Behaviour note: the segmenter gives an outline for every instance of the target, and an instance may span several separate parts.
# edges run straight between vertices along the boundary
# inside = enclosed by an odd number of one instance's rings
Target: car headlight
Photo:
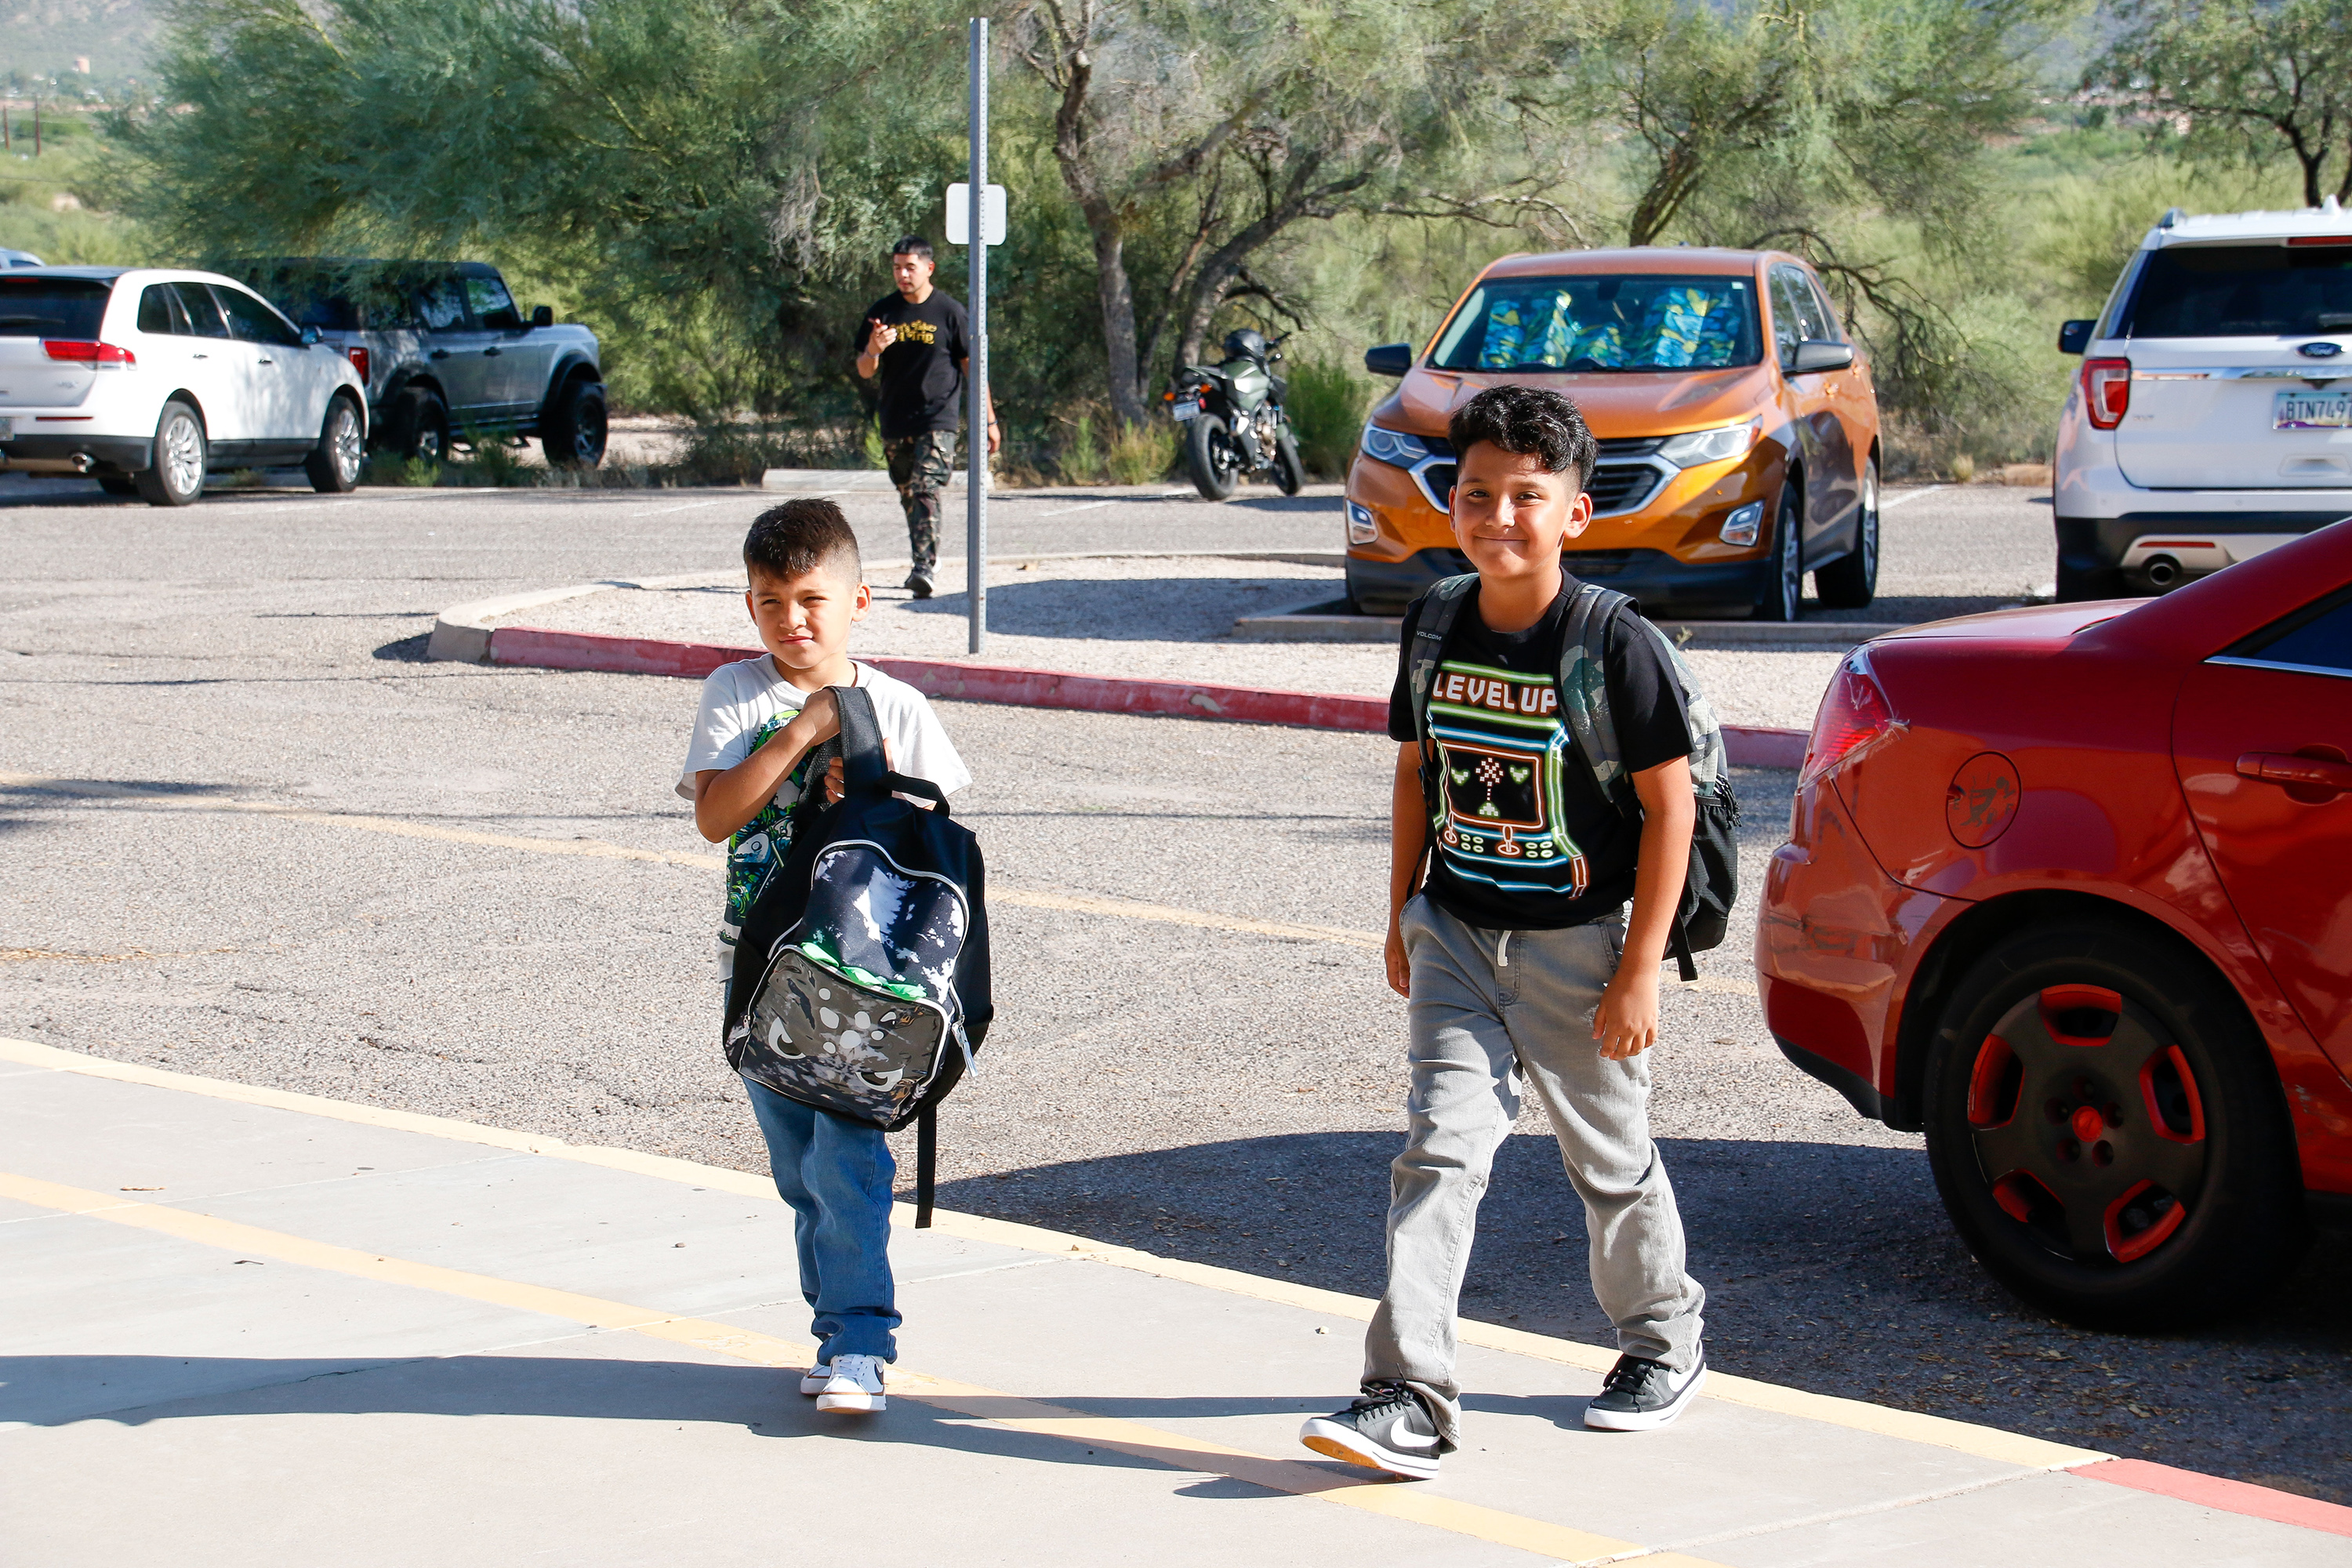
[[[1764,511],[1764,503],[1759,500],[1746,504],[1731,512],[1726,519],[1720,530],[1720,537],[1724,542],[1737,546],[1753,546],[1758,541]]]
[[[1378,528],[1374,517],[1367,508],[1350,500],[1346,503],[1348,542],[1351,544],[1367,544],[1374,542],[1378,536]]]
[[[1739,424],[1674,436],[1661,444],[1655,455],[1679,468],[1687,468],[1738,458],[1748,452],[1756,441],[1760,430],[1760,419],[1753,417]]]
[[[1367,422],[1360,443],[1365,456],[1396,467],[1409,468],[1430,455],[1430,448],[1418,437]]]

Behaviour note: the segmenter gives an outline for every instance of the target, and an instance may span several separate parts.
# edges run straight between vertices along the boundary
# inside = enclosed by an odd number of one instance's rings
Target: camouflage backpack
[[[1672,948],[1681,980],[1698,978],[1692,953],[1721,945],[1737,892],[1738,811],[1720,726],[1685,658],[1655,626],[1636,615],[1634,624],[1662,645],[1683,690],[1695,743],[1689,761],[1696,809],[1688,870],[1673,929]],[[1608,701],[1604,637],[1612,620],[1634,605],[1628,595],[1582,583],[1569,608],[1557,686],[1564,721],[1599,789],[1638,831],[1643,814],[1632,777],[1625,769]],[[1443,830],[1444,806],[1434,775],[1435,753],[1428,717],[1433,685],[1444,644],[1478,576],[1466,573],[1437,583],[1423,598],[1410,653],[1408,680],[1422,761],[1423,793],[1435,830]]]
[[[971,833],[951,818],[938,785],[890,771],[870,693],[857,687],[836,687],[845,774],[843,798],[827,805],[813,789],[783,858],[762,880],[742,921],[725,1016],[723,1045],[731,1068],[791,1100],[886,1131],[918,1124],[918,1226],[929,1224],[935,1175],[937,1106],[968,1071],[993,1018],[982,854]]]

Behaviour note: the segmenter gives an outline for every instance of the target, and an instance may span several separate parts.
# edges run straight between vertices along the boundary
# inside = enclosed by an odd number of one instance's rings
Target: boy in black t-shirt
[[[862,379],[879,378],[879,426],[887,468],[908,522],[912,569],[904,584],[918,600],[931,596],[939,542],[940,493],[950,482],[970,352],[971,327],[965,307],[933,286],[934,248],[919,236],[908,236],[895,245],[891,258],[896,292],[878,300],[865,313],[856,369]],[[1001,436],[990,400],[982,396],[987,412],[986,449],[992,456],[1000,449]]]
[[[1605,629],[1607,702],[1643,814],[1634,826],[1602,795],[1562,717],[1558,689],[1568,610],[1580,586],[1561,567],[1562,542],[1585,531],[1592,506],[1583,489],[1598,448],[1573,403],[1554,392],[1507,385],[1481,392],[1453,414],[1449,433],[1460,460],[1451,510],[1457,542],[1479,574],[1440,654],[1428,700],[1429,787],[1407,673],[1423,599],[1407,611],[1389,731],[1399,745],[1392,793],[1391,912],[1385,953],[1389,984],[1408,998],[1410,1087],[1408,1146],[1391,1165],[1388,1285],[1368,1335],[1362,1396],[1346,1410],[1306,1422],[1301,1439],[1318,1452],[1402,1477],[1430,1477],[1458,1442],[1459,1393],[1454,1375],[1457,1300],[1494,1152],[1517,1117],[1523,1077],[1544,1102],[1586,1214],[1593,1291],[1617,1328],[1621,1357],[1584,1417],[1589,1427],[1638,1431],[1676,1417],[1704,1381],[1700,1287],[1687,1276],[1675,1199],[1648,1131],[1646,1050],[1658,1037],[1659,977],[1687,868],[1695,815],[1686,699],[1662,640],[1628,609]]]

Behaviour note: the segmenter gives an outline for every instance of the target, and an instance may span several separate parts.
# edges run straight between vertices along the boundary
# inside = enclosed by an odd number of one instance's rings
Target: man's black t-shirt
[[[861,318],[855,339],[860,355],[866,351],[875,321],[897,329],[898,338],[879,355],[877,373],[881,438],[888,441],[933,431],[957,431],[964,377],[960,366],[970,355],[969,316],[963,305],[935,288],[921,304],[913,304],[895,291],[874,304]]]
[[[1559,711],[1557,686],[1570,603],[1580,584],[1567,576],[1559,595],[1536,625],[1515,634],[1496,634],[1484,625],[1474,587],[1441,651],[1430,704],[1431,732],[1438,749],[1443,816],[1423,889],[1434,902],[1469,925],[1488,930],[1559,930],[1612,913],[1633,894],[1640,829],[1603,795]],[[1625,767],[1636,773],[1689,753],[1693,747],[1685,695],[1666,651],[1629,609],[1611,621],[1604,637],[1609,703]],[[1410,648],[1424,599],[1408,608],[1389,721],[1390,737],[1408,745],[1416,740],[1409,687]]]

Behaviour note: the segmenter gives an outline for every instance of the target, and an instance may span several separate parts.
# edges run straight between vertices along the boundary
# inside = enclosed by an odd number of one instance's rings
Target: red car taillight
[[[1860,748],[1893,729],[1895,721],[1889,702],[1871,671],[1866,653],[1857,651],[1842,666],[1825,693],[1817,714],[1799,782],[1801,786],[1826,774]]]
[[[136,365],[135,356],[131,351],[113,344],[99,342],[64,340],[44,340],[43,347],[51,360],[90,364],[98,370]]]
[[[2132,363],[2124,359],[2092,359],[2085,362],[2081,375],[2086,412],[2093,426],[2100,429],[2115,429],[2129,409]]]
[[[347,348],[347,356],[363,385],[369,381],[371,368],[371,351],[363,346],[353,345]]]

